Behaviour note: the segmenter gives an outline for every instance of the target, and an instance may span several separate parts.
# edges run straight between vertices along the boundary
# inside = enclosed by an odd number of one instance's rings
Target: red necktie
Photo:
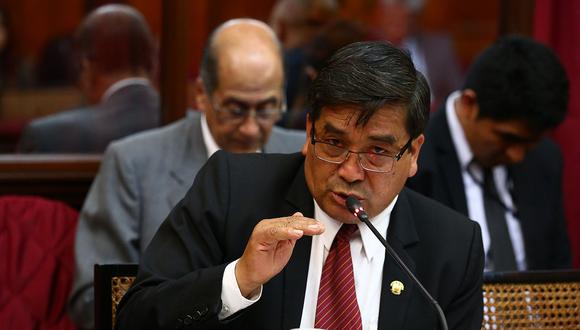
[[[357,229],[357,225],[351,224],[343,224],[337,234],[335,238],[323,267],[317,305],[315,327],[325,329],[362,329],[362,323],[360,311],[357,301],[354,280],[353,268],[349,241],[351,236]]]

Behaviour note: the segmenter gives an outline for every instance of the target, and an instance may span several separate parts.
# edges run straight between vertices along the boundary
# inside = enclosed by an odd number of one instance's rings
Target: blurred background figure
[[[427,32],[420,30],[417,20],[424,6],[424,0],[378,0],[376,13],[379,17],[375,18],[378,24],[375,38],[382,38],[402,48],[407,49],[410,53],[416,68],[424,74],[430,85],[432,95],[431,102],[431,109],[435,110],[445,99],[450,92],[460,87],[462,76],[459,64],[450,35],[443,33]]]
[[[343,19],[339,19],[330,23],[322,28],[303,48],[304,61],[298,71],[300,74],[299,78],[296,82],[296,87],[295,96],[292,102],[293,106],[289,108],[281,124],[285,127],[304,130],[306,122],[306,114],[308,113],[307,100],[311,83],[316,77],[319,71],[325,64],[328,59],[340,48],[354,42],[366,40],[367,36],[367,29],[361,24]]]
[[[48,87],[67,86],[74,85],[78,77],[78,65],[74,56],[74,36],[66,34],[51,38],[42,49],[38,62],[35,68],[35,75],[36,79],[35,84],[40,87]]]
[[[286,77],[286,91],[287,105],[288,109],[293,109],[295,100],[298,97],[300,81],[305,78],[303,72],[305,58],[304,47],[311,42],[314,37],[319,31],[337,18],[339,7],[337,1],[333,0],[279,0],[273,7],[270,19],[270,25],[280,40],[284,48],[284,62]]]
[[[6,84],[10,79],[13,73],[13,61],[11,47],[11,38],[10,31],[9,20],[6,13],[3,9],[0,9],[0,89],[3,89]]]
[[[16,72],[15,67],[15,62],[13,54],[11,29],[7,12],[3,9],[0,8],[0,98],[3,98],[4,90],[6,87],[12,84]],[[15,144],[17,143],[19,135],[25,124],[25,122],[18,120],[0,120],[0,153],[7,152],[12,152]],[[2,106],[3,102],[0,102],[0,119],[3,111]]]
[[[154,41],[146,22],[141,13],[129,6],[116,4],[102,6],[91,12],[78,29],[75,41],[80,63],[80,86],[88,106],[52,115],[32,121],[24,131],[18,146],[19,152],[64,153],[102,153],[110,142],[130,134],[159,125],[159,97],[152,84],[151,80],[155,73],[157,62],[157,54]]]
[[[319,30],[330,22],[336,19],[338,12],[338,3],[334,0],[279,0],[275,5],[273,9],[270,24],[285,48],[288,50],[303,47],[319,32]]]

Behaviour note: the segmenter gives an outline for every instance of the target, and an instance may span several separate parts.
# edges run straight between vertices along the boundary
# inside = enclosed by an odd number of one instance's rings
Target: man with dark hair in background
[[[283,120],[279,123],[285,127],[297,129],[305,129],[308,110],[308,95],[312,82],[316,77],[318,73],[334,53],[339,49],[351,43],[355,42],[364,41],[367,36],[366,29],[362,25],[352,21],[344,20],[336,20],[321,28],[311,41],[304,46],[302,50],[304,58],[300,71],[300,78],[296,82],[296,87],[293,101],[293,105],[284,116]]]
[[[80,86],[88,106],[59,113],[32,121],[24,131],[17,148],[21,152],[58,153],[102,153],[111,141],[142,130],[159,126],[159,97],[151,82],[157,63],[157,51],[152,35],[143,16],[135,9],[125,5],[113,4],[100,7],[89,14],[78,29],[75,42],[80,63]]]
[[[448,33],[426,31],[419,26],[419,17],[425,5],[426,0],[377,0],[375,12],[378,18],[379,36],[396,45],[409,51],[415,65],[425,76],[430,86],[432,99],[431,104],[433,110],[440,106],[450,92],[458,88],[461,83],[462,74],[452,40]]]
[[[480,227],[461,214],[403,187],[407,178],[414,175],[429,111],[429,88],[422,74],[416,71],[408,54],[386,43],[368,42],[348,45],[337,52],[314,81],[311,96],[312,111],[307,120],[307,138],[301,153],[286,155],[216,153],[199,172],[192,187],[163,223],[143,255],[136,280],[121,302],[116,329],[155,329],[194,328],[261,329],[319,328],[332,329],[425,329],[437,327],[437,315],[415,285],[383,248],[377,239],[344,205],[348,196],[359,199],[374,224],[440,304],[451,329],[480,329],[483,315],[482,282],[483,257]]]
[[[211,35],[205,50],[195,91],[199,112],[191,112],[183,119],[164,127],[139,133],[111,144],[104,154],[101,166],[89,192],[80,215],[75,244],[76,272],[69,302],[69,312],[76,323],[86,328],[92,328],[94,303],[93,284],[93,265],[103,263],[137,263],[164,218],[185,194],[202,165],[218,149],[239,153],[250,152],[266,152],[287,153],[299,151],[305,139],[304,133],[273,127],[284,111],[283,85],[284,77],[280,44],[272,30],[263,22],[250,19],[235,19],[222,24]]]
[[[571,267],[571,258],[562,201],[562,156],[557,146],[545,137],[565,118],[568,101],[568,82],[565,71],[555,54],[545,46],[525,37],[509,36],[499,40],[488,48],[475,60],[468,73],[462,89],[450,95],[445,106],[433,116],[426,131],[426,140],[419,161],[419,172],[407,183],[410,187],[451,207],[479,223],[482,229],[484,247],[486,254],[486,270],[503,271],[550,269]]]
[[[306,78],[303,69],[305,62],[305,48],[323,28],[337,19],[339,9],[339,5],[336,0],[278,0],[273,8],[270,19],[270,25],[280,40],[284,49],[284,61],[286,76],[286,95],[288,107],[292,112],[296,107],[300,107],[304,104],[295,104],[295,99],[300,97],[301,80]],[[304,129],[304,127],[295,127],[283,125],[287,127]]]

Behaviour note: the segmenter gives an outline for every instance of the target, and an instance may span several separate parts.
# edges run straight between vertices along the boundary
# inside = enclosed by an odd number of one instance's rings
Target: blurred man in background
[[[288,108],[292,110],[296,107],[295,100],[300,97],[300,85],[302,80],[306,78],[303,69],[305,61],[305,48],[313,39],[319,31],[332,22],[337,19],[339,7],[336,0],[279,0],[273,8],[270,20],[270,25],[282,43],[284,48],[284,61],[286,76],[286,95]]]
[[[159,97],[151,82],[157,65],[157,51],[152,35],[143,16],[134,8],[124,5],[115,4],[102,6],[91,12],[81,24],[77,32],[76,43],[80,64],[80,86],[88,106],[52,115],[32,121],[24,131],[17,148],[21,152],[58,153],[102,153],[111,141],[142,130],[159,126]]]
[[[376,3],[378,7],[376,12],[378,24],[377,36],[385,39],[397,46],[408,50],[418,70],[424,74],[430,86],[432,95],[431,100],[432,110],[436,109],[445,99],[451,91],[460,87],[462,75],[457,57],[450,36],[444,33],[423,32],[418,25],[418,18],[425,4],[425,0],[380,0]]]

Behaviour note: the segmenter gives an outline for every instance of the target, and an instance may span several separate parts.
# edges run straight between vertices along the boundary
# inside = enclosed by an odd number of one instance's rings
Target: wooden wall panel
[[[499,33],[501,0],[477,1],[449,0],[426,0],[424,12],[421,18],[421,25],[428,30],[446,30],[452,33],[462,60],[467,62]],[[16,43],[17,53],[27,57],[35,57],[49,38],[57,35],[74,31],[84,14],[86,0],[54,0],[48,1],[26,0],[0,0],[0,6],[10,12]],[[187,43],[192,51],[192,74],[196,72],[202,48],[208,33],[216,26],[225,20],[236,17],[252,17],[267,21],[275,0],[255,1],[220,0],[197,0],[190,3],[190,39]],[[123,2],[134,6],[144,14],[155,36],[159,38],[161,34],[161,0],[136,0],[114,1],[99,0],[88,2],[94,5],[115,2]],[[343,16],[366,21],[371,17],[375,0],[343,0]],[[510,5],[512,12],[518,12],[514,5]]]
[[[35,58],[47,41],[52,38],[64,34],[73,33],[83,16],[84,4],[82,0],[52,0],[48,1],[28,0],[0,0],[0,6],[8,12],[13,43],[17,55],[26,58]]]
[[[162,2],[171,0],[52,0],[48,1],[28,0],[0,0],[0,6],[10,12],[17,55],[26,59],[32,59],[31,64],[49,39],[60,34],[73,32],[85,15],[85,11],[106,3],[126,3],[135,7],[143,13],[159,43],[162,27]],[[475,55],[476,55],[499,35],[501,4],[508,0],[469,1],[457,0],[425,0],[426,4],[420,20],[421,27],[429,31],[446,31],[451,34],[455,42],[456,49],[463,67],[467,67]],[[249,1],[229,0],[191,0],[188,5],[188,37],[183,42],[183,50],[189,60],[188,66],[188,75],[191,81],[196,77],[206,39],[213,28],[228,19],[238,17],[253,17],[267,22],[272,8],[276,0]],[[358,20],[365,23],[371,22],[371,18],[376,16],[376,4],[378,0],[342,0],[341,16]],[[511,13],[518,13],[517,4],[509,7]],[[526,3],[532,0],[518,0],[517,3]]]
[[[53,0],[49,1],[27,0],[0,0],[0,6],[7,9],[11,14],[18,55],[34,58],[49,38],[60,34],[73,32],[84,15],[84,8],[114,2],[123,2],[135,7],[143,13],[156,37],[160,39],[162,26],[161,7],[162,0],[126,0],[122,1],[104,0]],[[426,30],[449,31],[454,38],[460,58],[464,64],[469,63],[474,56],[499,34],[501,0],[475,1],[451,0],[425,0],[426,4],[421,19],[421,24]],[[189,40],[183,43],[191,57],[190,76],[195,77],[204,44],[209,32],[218,25],[228,19],[238,17],[251,17],[268,21],[271,9],[276,0],[250,1],[226,0],[196,0],[189,3]],[[376,0],[342,0],[343,8],[340,15],[366,22],[373,16]],[[517,12],[517,8],[511,5],[512,12]]]
[[[420,28],[426,31],[448,32],[454,41],[457,53],[462,65],[466,67],[476,55],[498,36],[499,31],[501,3],[506,0],[468,1],[460,0],[424,0],[425,4],[418,21]],[[376,6],[378,0],[343,0],[343,9],[341,13],[343,17],[352,18],[361,22],[372,24],[378,24],[376,20],[381,18]]]
[[[458,56],[464,67],[466,67],[470,64],[474,57],[496,39],[499,34],[499,28],[501,0],[473,1],[451,0],[447,0],[449,5],[434,6],[434,1],[429,2],[430,7],[426,8],[434,11],[433,13],[426,17],[424,22],[426,30],[436,27],[428,24],[430,22],[428,17],[431,17],[432,23],[436,22],[436,18],[445,14],[449,16],[440,20],[449,22],[447,28],[452,34]],[[439,14],[435,14],[438,10]]]
[[[188,25],[189,29],[188,40],[183,42],[184,50],[188,52],[190,59],[190,69],[189,73],[191,78],[195,78],[197,74],[203,48],[210,32],[218,25],[229,19],[239,17],[250,17],[262,20],[268,22],[270,12],[275,0],[250,1],[226,0],[195,0],[188,3]],[[160,40],[161,36],[162,22],[162,0],[125,0],[123,2],[133,6],[143,13],[151,27],[154,34]],[[102,0],[97,2],[101,4],[120,1],[110,1]]]

